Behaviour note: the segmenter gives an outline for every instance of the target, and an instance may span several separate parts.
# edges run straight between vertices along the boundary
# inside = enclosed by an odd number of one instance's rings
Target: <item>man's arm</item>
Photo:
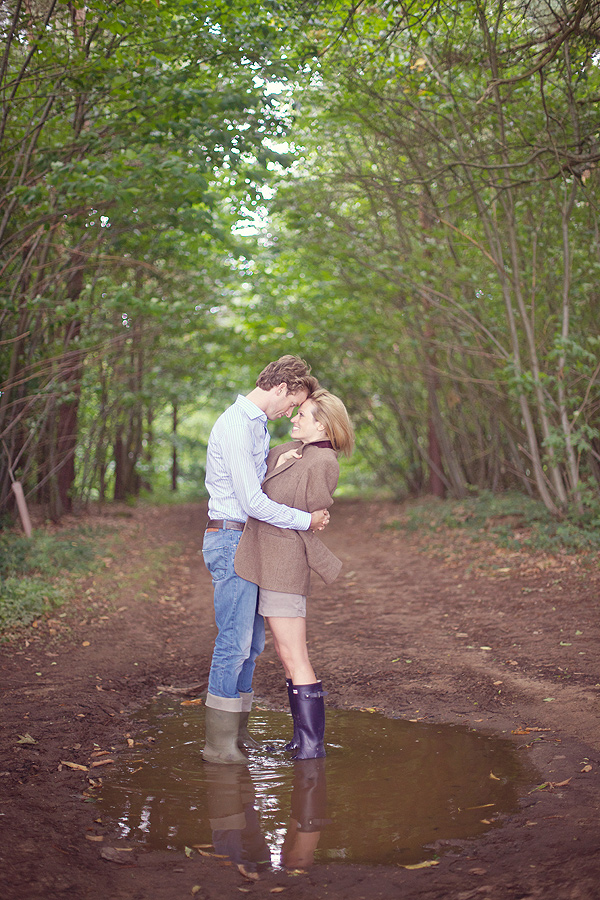
[[[252,436],[248,428],[234,428],[229,432],[227,441],[223,441],[221,445],[223,460],[231,476],[233,492],[246,515],[279,527],[304,531],[324,525],[324,511],[312,514],[277,503],[266,496],[260,486],[253,453]]]

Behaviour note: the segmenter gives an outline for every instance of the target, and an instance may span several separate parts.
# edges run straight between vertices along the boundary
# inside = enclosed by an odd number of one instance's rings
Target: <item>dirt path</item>
[[[136,735],[131,713],[163,686],[205,685],[214,634],[211,585],[199,553],[206,510],[199,506],[135,510],[129,519],[105,517],[120,533],[129,553],[102,577],[87,583],[77,604],[0,649],[0,676],[3,695],[0,762],[0,896],[6,900],[69,898],[76,900],[167,900],[195,896],[203,900],[238,897],[241,892],[266,899],[278,888],[292,900],[315,898],[411,898],[588,900],[600,896],[599,766],[600,754],[598,575],[562,559],[488,553],[487,571],[480,568],[474,551],[442,563],[419,549],[419,537],[383,527],[402,511],[392,504],[338,502],[325,540],[344,561],[343,575],[330,587],[315,584],[310,612],[311,657],[329,692],[327,703],[338,708],[375,707],[387,715],[433,722],[459,723],[511,738],[537,770],[545,788],[528,794],[504,826],[442,858],[437,867],[419,870],[319,864],[298,878],[276,870],[248,883],[235,868],[208,857],[134,850],[118,854],[114,838],[95,818],[92,782],[102,777],[103,750],[113,758]],[[285,706],[284,685],[270,645],[256,667],[255,693],[276,708]],[[174,541],[180,546],[159,584],[139,582],[149,554],[159,554]]]

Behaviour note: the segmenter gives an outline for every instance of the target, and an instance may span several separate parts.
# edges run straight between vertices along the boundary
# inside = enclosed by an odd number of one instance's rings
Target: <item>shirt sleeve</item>
[[[240,426],[230,430],[229,438],[222,446],[223,460],[231,475],[233,492],[246,515],[278,527],[305,531],[309,530],[311,522],[311,514],[305,511],[296,509],[277,503],[266,496],[262,490],[257,473],[253,447],[253,439],[250,429]]]

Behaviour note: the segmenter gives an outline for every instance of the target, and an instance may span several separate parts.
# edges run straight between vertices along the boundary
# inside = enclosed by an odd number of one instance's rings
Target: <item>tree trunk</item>
[[[176,401],[173,402],[172,419],[172,436],[173,440],[172,447],[172,459],[171,482],[171,491],[176,492],[178,488],[178,476],[179,472],[178,465],[178,454],[176,441],[177,439],[178,415],[178,406]]]
[[[59,405],[56,433],[56,453],[58,469],[57,473],[56,508],[51,508],[51,516],[56,519],[72,509],[72,489],[75,478],[75,454],[77,443],[78,414],[81,390],[81,381],[83,370],[83,354],[81,349],[68,349],[73,345],[77,345],[81,332],[81,321],[76,316],[66,327],[64,343],[65,351],[59,365],[62,390],[66,397]],[[74,251],[71,255],[71,271],[68,283],[67,293],[69,300],[74,304],[79,297],[83,288],[84,258],[82,252]]]

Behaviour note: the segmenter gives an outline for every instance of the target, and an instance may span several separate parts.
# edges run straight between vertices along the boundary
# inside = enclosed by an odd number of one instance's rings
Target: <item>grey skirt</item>
[[[306,617],[306,596],[301,594],[295,594],[259,588],[259,593],[258,612],[265,617]]]

